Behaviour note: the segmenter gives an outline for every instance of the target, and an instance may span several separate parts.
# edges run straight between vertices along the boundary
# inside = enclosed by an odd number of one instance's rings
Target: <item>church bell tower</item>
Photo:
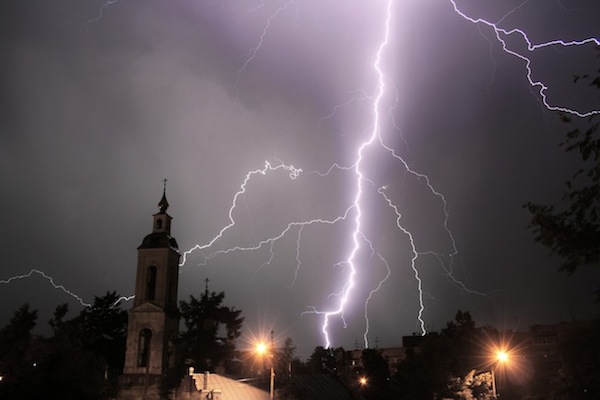
[[[169,206],[166,196],[166,179],[163,194],[158,206],[159,212],[153,215],[152,233],[146,236],[138,248],[138,255],[134,303],[128,314],[128,322],[124,373],[121,377],[119,399],[142,399],[149,400],[160,399],[163,380],[168,370],[173,367],[174,349],[172,340],[178,335],[179,319],[177,305],[178,276],[180,255],[176,240],[170,235],[172,217],[166,212]]]

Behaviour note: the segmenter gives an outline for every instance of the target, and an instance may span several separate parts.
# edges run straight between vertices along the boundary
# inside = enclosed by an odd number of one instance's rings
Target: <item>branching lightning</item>
[[[351,219],[353,228],[349,235],[350,249],[346,259],[335,264],[349,267],[345,279],[330,296],[336,300],[336,307],[324,310],[312,305],[303,315],[314,314],[323,317],[321,329],[326,347],[330,347],[332,343],[329,329],[331,320],[338,318],[346,325],[344,313],[351,294],[357,284],[355,280],[359,267],[357,257],[367,243],[373,256],[379,257],[388,272],[369,293],[364,305],[365,330],[363,336],[365,348],[369,346],[368,338],[370,327],[368,312],[369,302],[383,286],[392,273],[389,263],[373,246],[363,231],[365,220],[369,215],[364,196],[367,184],[375,185],[368,177],[367,168],[364,164],[366,151],[375,145],[384,150],[394,159],[401,163],[406,171],[425,184],[430,192],[441,201],[444,217],[443,227],[451,243],[450,261],[447,265],[436,252],[419,249],[411,232],[402,225],[402,215],[398,206],[386,192],[388,188],[384,186],[376,190],[396,217],[396,227],[408,240],[411,249],[410,264],[416,284],[419,308],[416,317],[422,334],[426,334],[424,315],[425,307],[423,284],[417,265],[419,256],[435,256],[446,276],[465,292],[477,295],[486,295],[470,289],[453,275],[453,260],[458,254],[458,247],[449,226],[449,205],[444,195],[435,189],[427,175],[416,172],[409,165],[394,149],[386,144],[381,131],[384,108],[383,99],[388,92],[396,93],[396,103],[388,107],[390,121],[393,129],[399,131],[392,111],[397,105],[397,90],[386,76],[383,63],[385,51],[390,46],[394,0],[384,0],[385,6],[382,38],[374,52],[372,67],[377,83],[373,95],[362,89],[350,92],[348,101],[335,105],[330,113],[321,118],[320,123],[331,117],[340,109],[356,102],[369,101],[372,115],[371,130],[365,134],[364,140],[356,145],[352,166],[343,166],[333,163],[326,172],[309,172],[323,177],[328,175],[335,169],[346,171],[354,176],[354,192],[346,208],[335,217],[330,219],[316,218],[304,221],[290,221],[277,235],[261,240],[250,246],[236,246],[220,250],[213,250],[214,246],[236,225],[234,214],[252,181],[268,175],[282,172],[287,173],[290,179],[295,180],[301,176],[303,170],[279,161],[273,165],[267,161],[262,168],[250,171],[246,175],[233,198],[228,213],[228,222],[207,244],[197,244],[182,254],[180,266],[185,266],[191,253],[200,252],[203,260],[196,265],[205,265],[215,257],[237,251],[253,251],[268,246],[270,250],[270,258],[260,268],[270,264],[274,256],[274,244],[285,236],[297,231],[296,246],[296,263],[290,287],[294,285],[302,265],[301,244],[304,229],[313,225],[334,224]],[[593,38],[566,41],[558,39],[534,44],[523,29],[505,29],[500,26],[506,18],[515,13],[530,0],[526,0],[508,12],[496,22],[469,16],[458,7],[456,0],[449,0],[453,11],[461,18],[475,25],[480,29],[491,29],[503,52],[524,62],[524,75],[531,88],[535,89],[540,101],[548,110],[559,111],[582,117],[599,114],[600,110],[575,110],[548,100],[547,93],[549,86],[545,83],[535,79],[531,59],[527,54],[513,49],[507,42],[509,37],[519,37],[531,53],[547,47],[566,47],[590,45],[600,46],[600,40]],[[273,20],[295,5],[297,0],[288,0],[277,8],[267,19],[255,45],[251,49],[236,74],[236,89],[244,72],[259,54],[272,27]],[[5,280],[0,280],[0,284],[5,284],[37,274],[48,280],[55,289],[61,290],[74,298],[83,306],[90,307],[83,299],[61,285],[57,285],[51,277],[36,269],[32,269],[28,274],[16,276]],[[87,21],[86,27],[102,18],[105,8],[114,4],[118,0],[105,0],[96,17]],[[133,296],[119,298],[116,303],[131,300]],[[264,7],[263,2],[245,15]],[[484,36],[492,48],[493,42]]]
[[[355,215],[354,221],[355,227],[352,236],[353,247],[346,262],[350,267],[350,272],[337,308],[333,310],[323,312],[324,320],[322,330],[327,348],[332,344],[329,337],[328,326],[331,317],[344,314],[344,307],[355,284],[354,279],[356,271],[355,259],[360,248],[363,210],[362,206],[363,186],[365,180],[362,168],[363,156],[364,151],[376,141],[380,134],[380,102],[385,92],[385,78],[381,63],[383,52],[388,43],[389,39],[391,17],[392,1],[387,1],[386,18],[384,25],[384,37],[377,50],[373,67],[378,76],[378,80],[377,93],[373,102],[373,125],[371,133],[366,141],[361,144],[358,149],[356,162],[354,165],[354,170],[356,177],[356,193],[353,204]]]
[[[228,214],[229,223],[219,231],[217,235],[205,245],[198,244],[182,254],[180,266],[185,266],[188,255],[196,251],[202,251],[211,247],[219,240],[223,237],[225,233],[235,225],[234,212],[238,204],[240,197],[244,196],[247,190],[247,185],[255,175],[265,175],[270,172],[275,172],[281,170],[288,172],[290,179],[295,180],[302,173],[302,169],[298,169],[291,165],[285,165],[283,162],[273,167],[267,160],[263,168],[251,171],[247,173],[243,182],[240,186],[240,190],[235,194],[230,208]],[[281,234],[276,237],[262,241],[257,245],[253,247],[236,247],[229,249],[216,252],[205,257],[205,262],[220,254],[226,254],[233,251],[250,250],[256,250],[260,248],[264,245],[276,241],[282,237],[294,226],[300,224],[289,224],[285,230]],[[325,222],[321,220],[316,220],[312,222]],[[334,223],[334,220],[329,223]]]
[[[341,108],[358,101],[371,100],[373,120],[371,133],[357,148],[355,161],[351,167],[343,167],[335,164],[323,175],[327,175],[334,168],[350,170],[356,175],[355,197],[351,207],[346,210],[346,214],[351,210],[354,216],[354,229],[351,236],[352,248],[344,264],[349,266],[348,276],[340,291],[334,294],[339,298],[337,309],[323,311],[315,308],[310,312],[323,316],[322,332],[327,346],[331,344],[328,327],[331,318],[338,316],[344,320],[344,309],[355,283],[354,279],[357,271],[356,257],[361,248],[361,244],[365,239],[362,230],[362,222],[364,215],[363,195],[364,185],[367,179],[363,170],[363,161],[365,149],[377,143],[403,164],[405,169],[426,184],[430,191],[442,201],[444,214],[444,228],[451,242],[450,264],[446,265],[437,253],[430,251],[418,251],[412,234],[401,225],[401,212],[385,192],[385,187],[377,190],[397,216],[397,226],[409,239],[412,250],[411,264],[419,293],[419,309],[417,317],[422,334],[426,333],[423,315],[425,307],[423,296],[422,282],[416,264],[419,255],[431,255],[437,258],[446,275],[465,292],[478,295],[486,295],[470,289],[453,275],[452,267],[454,258],[458,253],[456,242],[449,226],[449,206],[444,196],[433,187],[428,176],[412,170],[403,158],[396,153],[394,149],[385,144],[381,135],[381,104],[386,90],[393,90],[397,93],[396,89],[388,83],[381,64],[384,51],[390,39],[393,0],[388,0],[386,6],[383,37],[376,52],[373,66],[378,82],[375,96],[370,96],[363,89],[352,91],[349,101],[335,106],[330,114],[323,117],[320,122],[331,117]],[[542,48],[553,46],[579,46],[589,44],[600,44],[596,38],[569,41],[555,40],[536,44],[531,41],[522,29],[504,29],[499,26],[502,21],[525,5],[525,1],[504,15],[496,24],[481,18],[472,18],[461,11],[454,0],[450,0],[454,10],[460,17],[479,26],[486,26],[493,29],[496,38],[505,52],[525,62],[526,78],[532,88],[536,88],[543,104],[549,110],[566,112],[582,117],[599,113],[595,110],[582,112],[565,107],[551,104],[545,94],[549,87],[543,82],[534,80],[530,58],[510,48],[505,39],[512,35],[518,35],[526,42],[528,51],[532,52]],[[262,45],[272,19],[291,3],[288,2],[268,19],[259,41],[238,73],[238,80],[241,73],[256,56],[256,52]],[[370,292],[367,301],[378,291],[389,276],[389,264],[378,252],[377,254],[388,267],[388,273],[375,289]],[[368,346],[368,332],[369,328],[367,310],[365,303],[365,318],[367,327],[364,336],[365,346]],[[296,276],[300,265],[300,234],[297,246],[297,263]],[[397,128],[390,106],[390,116],[394,129]],[[285,231],[276,239],[284,235]]]
[[[412,251],[411,263],[411,267],[414,273],[414,276],[417,283],[419,306],[418,314],[417,318],[420,324],[422,334],[426,334],[425,326],[425,322],[423,319],[423,315],[425,308],[423,297],[423,292],[422,281],[419,275],[419,272],[416,266],[416,262],[418,257],[418,253],[416,247],[413,236],[410,231],[409,231],[402,226],[401,221],[402,215],[397,207],[385,193],[386,188],[383,187],[377,190],[383,197],[396,214],[397,217],[396,222],[398,227],[409,239]]]
[[[368,337],[370,328],[369,319],[368,306],[370,301],[376,292],[377,292],[381,289],[383,285],[391,275],[391,269],[387,261],[381,254],[377,253],[377,256],[386,267],[386,273],[385,277],[381,280],[375,288],[370,291],[365,301],[364,311],[365,325],[366,325],[365,330],[363,334],[363,341],[366,347],[369,348],[369,341]]]
[[[355,161],[351,166],[341,166],[335,163],[325,172],[311,172],[325,177],[334,169],[349,171],[355,175],[355,193],[353,201],[343,214],[332,220],[325,221],[320,219],[309,221],[290,223],[279,235],[266,239],[251,247],[235,247],[214,252],[204,258],[204,264],[213,257],[233,251],[257,250],[266,244],[270,245],[271,257],[263,266],[269,264],[273,257],[273,244],[287,234],[293,226],[300,226],[296,244],[296,265],[292,285],[296,278],[301,265],[300,250],[300,242],[303,228],[308,225],[318,223],[326,223],[333,224],[349,217],[350,212],[353,216],[354,228],[351,235],[351,249],[346,260],[336,264],[348,266],[347,278],[341,284],[341,289],[329,296],[337,299],[337,307],[325,311],[313,306],[303,314],[315,314],[323,316],[323,323],[321,328],[327,348],[331,345],[329,325],[332,318],[339,317],[346,327],[346,321],[344,315],[346,305],[356,283],[355,278],[357,271],[357,256],[361,249],[362,242],[372,244],[363,234],[363,219],[368,217],[363,198],[366,182],[373,184],[366,176],[363,164],[366,150],[372,146],[377,145],[384,149],[395,159],[401,162],[406,171],[424,183],[432,194],[440,199],[445,217],[443,226],[451,243],[450,261],[447,265],[435,251],[419,251],[411,232],[402,226],[400,210],[386,193],[386,187],[382,187],[377,190],[395,214],[397,228],[408,238],[412,251],[410,264],[417,284],[419,307],[417,317],[422,335],[426,333],[424,317],[425,307],[423,285],[417,266],[418,256],[432,256],[436,257],[445,275],[461,289],[467,293],[478,295],[486,294],[470,289],[453,275],[453,260],[459,254],[456,242],[449,226],[449,205],[443,194],[436,190],[431,183],[428,176],[414,171],[402,157],[392,148],[386,145],[381,134],[382,100],[388,91],[396,92],[396,104],[389,107],[389,116],[393,130],[400,131],[394,118],[393,109],[397,106],[398,96],[396,89],[385,76],[382,60],[386,48],[389,44],[392,21],[393,0],[385,1],[384,33],[375,54],[372,66],[377,79],[377,87],[374,95],[369,95],[366,90],[360,89],[351,92],[349,100],[335,106],[329,114],[321,118],[320,123],[336,114],[338,110],[356,102],[370,101],[372,105],[372,129],[365,140],[357,146]],[[581,112],[564,107],[550,104],[546,95],[548,86],[542,82],[534,80],[530,59],[525,55],[511,49],[505,39],[512,35],[519,35],[525,42],[530,52],[549,46],[579,46],[592,43],[600,44],[597,39],[592,38],[576,41],[565,41],[557,40],[535,44],[529,39],[524,31],[519,29],[508,30],[498,27],[500,23],[528,2],[527,0],[505,14],[496,24],[480,18],[472,18],[461,11],[454,0],[449,0],[454,10],[460,17],[479,26],[486,26],[493,29],[496,38],[505,52],[525,62],[526,78],[533,89],[537,88],[543,104],[549,110],[566,112],[583,117],[598,113],[598,111]],[[186,263],[186,258],[192,251],[209,249],[235,224],[233,213],[238,201],[238,197],[244,194],[251,177],[281,168],[288,168],[283,163],[273,168],[267,163],[264,169],[249,172],[236,195],[229,211],[229,224],[224,228],[206,245],[198,245],[184,253],[182,265]],[[253,60],[263,45],[273,20],[295,2],[287,1],[267,19],[258,41],[237,73],[237,85],[242,74]],[[366,327],[363,337],[365,346],[368,347],[369,320],[368,315],[368,303],[390,276],[391,271],[388,263],[382,255],[375,252],[387,268],[387,274],[369,294],[365,302],[365,319]],[[291,176],[294,180],[300,171],[291,167]],[[493,42],[486,38],[490,44],[490,50]]]
[[[539,43],[534,43],[523,30],[516,28],[507,30],[499,26],[500,22],[523,5],[523,3],[512,10],[496,23],[488,21],[482,18],[474,18],[467,15],[460,10],[456,3],[456,0],[449,0],[452,5],[455,12],[461,17],[468,21],[477,25],[483,25],[492,29],[496,38],[505,52],[525,62],[526,78],[532,88],[537,88],[540,99],[544,106],[549,110],[567,113],[581,117],[586,117],[600,113],[600,110],[580,111],[559,105],[551,104],[547,97],[546,92],[549,88],[544,82],[533,79],[532,61],[528,56],[510,48],[506,41],[509,36],[514,35],[519,36],[525,43],[529,52],[533,52],[540,49],[550,47],[564,47],[581,46],[589,44],[600,46],[600,40],[596,38],[592,37],[579,40],[573,40],[567,41],[558,39]]]

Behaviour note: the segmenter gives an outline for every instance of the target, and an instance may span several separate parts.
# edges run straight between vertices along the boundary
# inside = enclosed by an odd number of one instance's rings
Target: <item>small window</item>
[[[162,219],[157,219],[156,224],[156,229],[162,229],[162,223],[163,223]]]
[[[149,329],[144,329],[139,333],[138,350],[138,367],[148,367],[149,365],[150,345],[151,341],[152,333]]]
[[[147,271],[146,282],[146,300],[151,301],[155,300],[156,290],[157,267],[153,265],[149,267]]]

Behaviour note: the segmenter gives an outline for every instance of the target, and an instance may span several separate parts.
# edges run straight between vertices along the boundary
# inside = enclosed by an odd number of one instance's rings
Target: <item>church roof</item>
[[[159,210],[159,214],[165,214],[169,206],[169,204],[166,197],[166,185],[167,179],[163,179],[163,194],[161,199],[158,204]]]
[[[164,214],[168,208],[169,206],[169,204],[166,197],[166,193],[167,192],[163,191],[163,195],[159,203],[158,202],[159,211],[160,209],[159,213]]]
[[[177,241],[166,232],[155,232],[146,236],[143,240],[142,244],[137,248],[139,249],[162,248],[173,248],[174,250],[178,250],[178,246]]]

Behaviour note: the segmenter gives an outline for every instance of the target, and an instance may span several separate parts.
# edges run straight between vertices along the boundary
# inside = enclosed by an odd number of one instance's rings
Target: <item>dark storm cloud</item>
[[[232,215],[238,224],[210,249],[192,254],[181,272],[181,297],[203,290],[203,278],[210,277],[212,290],[225,290],[228,303],[244,310],[248,327],[256,332],[264,324],[296,340],[304,353],[322,342],[319,317],[301,312],[335,306],[349,266],[344,264],[351,246],[352,217],[335,225],[295,227],[279,241],[253,252],[233,252],[205,260],[212,252],[236,246],[253,246],[284,231],[290,222],[341,217],[354,199],[354,174],[336,169],[326,178],[312,172],[325,172],[335,163],[348,167],[354,163],[357,146],[372,129],[372,100],[378,80],[373,70],[374,55],[383,34],[384,2],[334,2],[210,3],[193,0],[128,2],[32,1],[5,3],[0,8],[0,87],[0,155],[3,220],[1,234],[3,261],[1,280],[39,268],[87,300],[114,288],[126,296],[133,291],[136,248],[148,230],[166,176],[174,233],[182,250],[210,242],[229,221],[228,210],[247,173],[279,159],[305,171],[294,181],[283,171],[253,176]],[[570,317],[585,318],[597,314],[591,303],[597,274],[589,270],[569,279],[555,272],[559,261],[548,257],[526,229],[528,216],[520,206],[527,201],[553,202],[560,198],[560,184],[573,172],[574,160],[557,147],[564,131],[553,113],[545,111],[525,79],[523,62],[503,53],[489,28],[476,26],[455,14],[449,1],[394,2],[392,38],[384,56],[388,83],[398,89],[398,102],[390,91],[385,97],[397,124],[385,119],[381,136],[419,173],[424,173],[449,203],[449,225],[459,252],[449,265],[453,242],[444,227],[443,203],[382,148],[369,148],[365,160],[365,231],[373,246],[390,263],[391,277],[368,305],[371,341],[377,335],[381,345],[397,345],[401,335],[417,331],[418,296],[408,237],[396,229],[397,216],[375,189],[385,185],[414,236],[418,252],[439,251],[446,265],[428,253],[416,263],[423,282],[426,327],[439,329],[459,308],[472,311],[478,322],[517,327]],[[555,39],[558,34],[574,39],[597,35],[598,6],[590,2],[529,2],[509,13],[519,2],[459,2],[470,15],[503,21],[504,26],[525,28],[538,41]],[[593,71],[593,49],[550,49],[534,54],[535,78],[551,81],[550,102],[598,109],[597,93],[573,88],[571,74]],[[347,329],[338,318],[331,321],[333,344],[351,347],[365,332],[364,300],[387,272],[385,265],[368,251],[359,254],[360,267],[346,317]],[[25,300],[46,311],[71,298],[54,290],[39,276],[0,287],[4,321]],[[471,294],[448,277],[449,268],[469,289],[486,295]]]

